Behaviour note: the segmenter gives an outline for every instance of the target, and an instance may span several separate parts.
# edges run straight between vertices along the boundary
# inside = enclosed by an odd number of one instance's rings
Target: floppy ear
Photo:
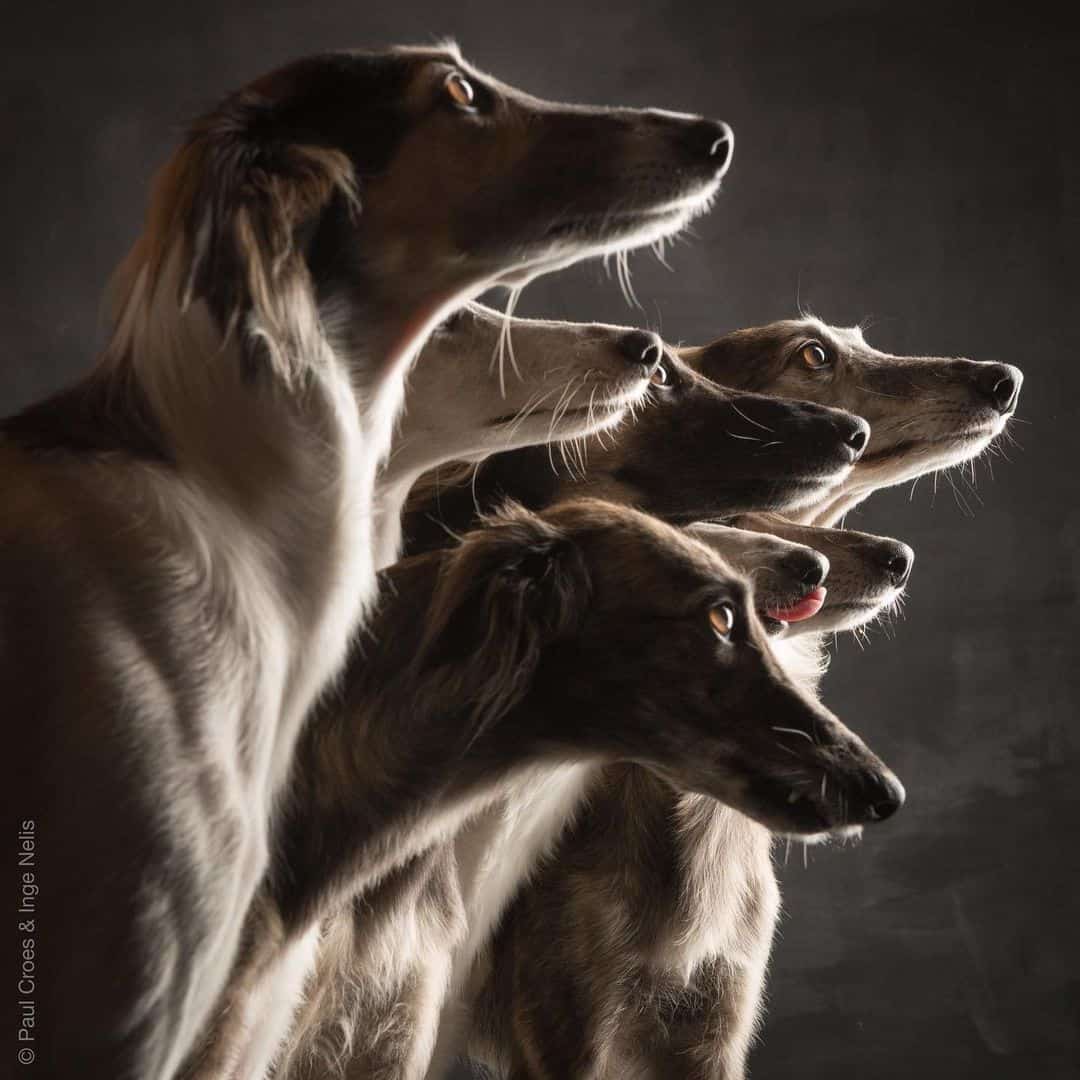
[[[527,692],[546,644],[570,633],[579,624],[589,600],[589,575],[578,543],[541,518],[515,507],[489,520],[487,527],[468,534],[460,546],[447,554],[448,563],[433,595],[428,627],[416,661],[422,670],[442,669],[449,703],[470,713],[470,742],[504,714]]]
[[[147,275],[146,286],[152,296],[174,259],[178,261],[168,284],[178,288],[182,308],[199,299],[206,300],[227,339],[239,323],[250,343],[259,342],[283,376],[293,376],[299,357],[305,355],[318,326],[308,272],[295,242],[297,230],[314,219],[336,197],[343,199],[351,212],[358,210],[354,172],[347,156],[338,150],[275,139],[264,102],[239,96],[199,122],[155,180],[145,233],[132,256]]]

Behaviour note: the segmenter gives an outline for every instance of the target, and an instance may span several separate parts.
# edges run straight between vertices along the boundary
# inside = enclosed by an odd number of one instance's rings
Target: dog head
[[[1017,406],[1023,375],[1012,365],[933,357],[902,357],[884,353],[867,344],[860,329],[831,327],[814,318],[776,322],[763,327],[737,331],[703,347],[682,349],[681,356],[698,370],[725,385],[806,399],[855,412],[869,421],[873,432],[872,442],[841,489],[803,517],[829,525],[869,492],[977,457],[1002,432]]]
[[[731,158],[731,135],[725,124],[651,111],[592,109],[544,103],[470,68],[453,46],[317,55],[298,61],[249,83],[196,123],[157,181],[147,228],[118,281],[121,312],[163,288],[188,305],[204,300],[223,334],[240,327],[250,361],[268,358],[282,375],[304,368],[322,335],[360,371],[373,368],[373,377],[394,358],[408,353],[450,308],[494,283],[519,284],[538,273],[598,252],[618,251],[668,235],[706,208]]]
[[[826,555],[803,543],[793,542],[767,530],[763,524],[773,515],[759,515],[763,525],[759,530],[710,522],[698,522],[686,527],[687,533],[714,550],[728,563],[752,582],[756,614],[767,632],[772,638],[786,632],[790,623],[812,618],[820,612],[829,595],[825,583],[830,574],[830,561]],[[735,519],[741,523],[751,515]]]
[[[716,797],[776,831],[804,835],[847,830],[891,815],[903,801],[903,788],[883,764],[829,712],[798,690],[779,667],[756,616],[750,584],[698,540],[634,510],[589,500],[561,504],[538,516],[516,510],[465,538],[461,546],[436,556],[442,567],[421,666],[441,665],[455,681],[453,695],[477,703],[481,720],[470,725],[470,751],[478,760],[503,759],[531,745],[554,758],[634,761],[654,769],[681,788]]]
[[[474,303],[459,309],[434,330],[409,378],[404,410],[384,474],[389,481],[450,460],[476,460],[502,450],[581,437],[614,427],[640,405],[660,362],[664,345],[655,334],[616,326],[514,318]]]
[[[774,613],[789,623],[788,637],[809,633],[828,633],[853,630],[870,622],[897,606],[901,600],[914,563],[914,551],[901,541],[852,530],[800,525],[773,514],[748,514],[735,519],[740,529],[757,531],[798,544],[808,545],[828,559],[830,567],[827,594],[816,612],[800,607]]]
[[[816,404],[730,390],[704,377],[669,352],[649,391],[654,404],[612,442],[591,446],[586,478],[591,494],[635,505],[676,524],[753,509],[790,510],[815,502],[843,483],[860,457],[869,437],[869,428],[860,417]]]

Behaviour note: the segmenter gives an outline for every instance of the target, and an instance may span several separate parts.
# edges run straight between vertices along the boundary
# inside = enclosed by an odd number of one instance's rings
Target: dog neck
[[[293,339],[305,342],[305,355],[289,357],[289,368],[261,350],[258,326],[223,327],[200,298],[184,306],[167,262],[155,289],[147,289],[145,275],[134,280],[97,376],[137,387],[157,428],[171,467],[155,473],[182,494],[161,512],[198,542],[207,578],[214,575],[245,640],[262,641],[270,624],[280,628],[278,687],[268,692],[280,705],[277,729],[265,750],[272,793],[281,787],[301,720],[313,696],[342,662],[350,631],[373,598],[376,584],[372,550],[372,510],[376,470],[387,449],[403,391],[403,376],[438,315],[438,308],[379,319],[365,338],[354,317],[348,338],[332,341],[310,294],[296,296]]]

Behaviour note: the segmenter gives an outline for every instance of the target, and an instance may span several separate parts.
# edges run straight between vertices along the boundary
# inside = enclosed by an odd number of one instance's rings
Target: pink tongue
[[[820,585],[791,607],[779,609],[772,609],[767,611],[768,617],[790,623],[809,619],[819,612],[824,602],[827,590]]]

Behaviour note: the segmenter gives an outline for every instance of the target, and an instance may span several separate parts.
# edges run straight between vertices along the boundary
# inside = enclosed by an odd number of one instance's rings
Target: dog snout
[[[870,425],[860,417],[848,414],[839,423],[840,437],[850,456],[852,463],[857,462],[865,450],[870,436]]]
[[[898,541],[893,541],[883,546],[880,555],[880,560],[893,586],[899,589],[906,583],[910,575],[914,561],[914,551],[908,545]]]
[[[734,149],[734,131],[726,122],[688,114],[676,113],[655,109],[649,111],[654,120],[666,126],[673,126],[676,143],[687,160],[715,169],[718,176],[723,176],[731,166]]]
[[[641,330],[634,330],[622,335],[619,339],[617,345],[619,351],[630,363],[641,367],[644,377],[650,377],[659,365],[663,356],[663,342],[657,334]]]
[[[708,156],[713,159],[715,166],[721,175],[727,172],[733,159],[734,145],[734,133],[731,127],[723,121],[702,120],[699,131],[695,138],[700,138],[702,147],[707,147]]]
[[[904,804],[906,797],[905,789],[897,777],[889,770],[882,767],[867,773],[863,778],[861,797],[861,810],[860,821],[850,820],[850,824],[860,824],[885,820],[893,816]],[[860,808],[853,806],[849,815],[853,818]]]
[[[1000,413],[1006,415],[1014,411],[1017,405],[1023,376],[1019,369],[1011,365],[1001,364],[980,364],[975,374],[975,391]]]
[[[786,555],[783,561],[783,571],[809,590],[824,584],[829,570],[829,562],[827,558],[810,548],[804,548]]]

